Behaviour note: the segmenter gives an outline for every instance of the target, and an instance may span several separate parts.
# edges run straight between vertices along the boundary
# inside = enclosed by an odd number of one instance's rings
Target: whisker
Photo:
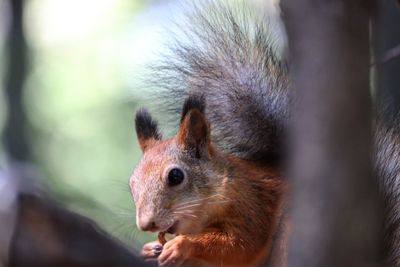
[[[126,219],[133,219],[136,217],[134,215],[130,215],[120,214],[114,214],[116,217]]]
[[[180,207],[175,209],[177,211],[184,210],[191,207],[195,207],[203,205],[203,203],[199,203],[195,204],[192,204]]]
[[[123,209],[118,209],[120,210],[112,211],[111,213],[116,216],[122,218],[135,218],[135,212],[133,211],[127,211]]]
[[[205,204],[202,203],[197,203],[188,205],[184,206],[181,206],[175,209],[176,211],[180,211],[185,210],[188,208],[201,206]],[[208,204],[212,204],[225,203],[232,201],[233,200],[216,200],[214,201],[209,201]]]
[[[208,199],[217,197],[226,198],[226,197],[218,193],[213,195],[212,195],[208,197],[197,199],[196,199],[182,203],[179,204],[175,207],[177,208],[181,206],[182,205],[184,205],[192,203],[200,202]]]
[[[189,216],[194,218],[198,218],[199,217],[193,214],[187,213],[180,212],[182,213],[176,212],[172,213],[175,214],[177,214],[185,216]]]
[[[185,205],[197,203],[201,201],[201,199],[197,199],[195,200],[189,201],[181,203],[180,203],[173,208],[178,208],[182,206],[186,206]]]

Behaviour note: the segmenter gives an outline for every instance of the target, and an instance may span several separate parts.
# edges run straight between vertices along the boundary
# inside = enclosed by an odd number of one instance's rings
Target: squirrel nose
[[[141,218],[139,218],[138,225],[139,229],[143,231],[149,231],[154,232],[158,231],[159,228],[154,220],[150,217],[145,216]]]

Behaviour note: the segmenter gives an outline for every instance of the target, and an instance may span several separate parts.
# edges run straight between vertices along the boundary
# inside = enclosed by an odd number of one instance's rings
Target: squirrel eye
[[[175,186],[181,184],[184,179],[184,174],[181,169],[176,168],[174,168],[170,170],[168,174],[168,185],[171,186]]]

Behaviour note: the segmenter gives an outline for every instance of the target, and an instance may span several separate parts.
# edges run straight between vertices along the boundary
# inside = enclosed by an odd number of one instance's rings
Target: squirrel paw
[[[163,249],[163,245],[158,241],[151,241],[153,242],[146,243],[143,247],[140,254],[142,258],[146,261],[153,261],[157,260],[157,258],[161,253]]]
[[[182,236],[176,236],[175,238],[167,242],[164,246],[160,255],[158,259],[159,266],[164,267],[177,267],[182,266],[185,260],[189,259],[190,251],[191,247],[190,242],[186,237]]]

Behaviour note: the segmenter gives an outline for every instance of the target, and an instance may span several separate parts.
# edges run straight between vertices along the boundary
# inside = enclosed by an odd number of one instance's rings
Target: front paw
[[[140,253],[142,258],[146,261],[157,260],[157,258],[161,253],[163,249],[163,245],[158,241],[154,241],[152,242],[146,243],[143,247],[141,253]]]
[[[165,244],[162,251],[160,256],[158,258],[158,262],[161,267],[179,267],[190,257],[191,247],[190,241],[184,236],[180,235],[169,241]]]

